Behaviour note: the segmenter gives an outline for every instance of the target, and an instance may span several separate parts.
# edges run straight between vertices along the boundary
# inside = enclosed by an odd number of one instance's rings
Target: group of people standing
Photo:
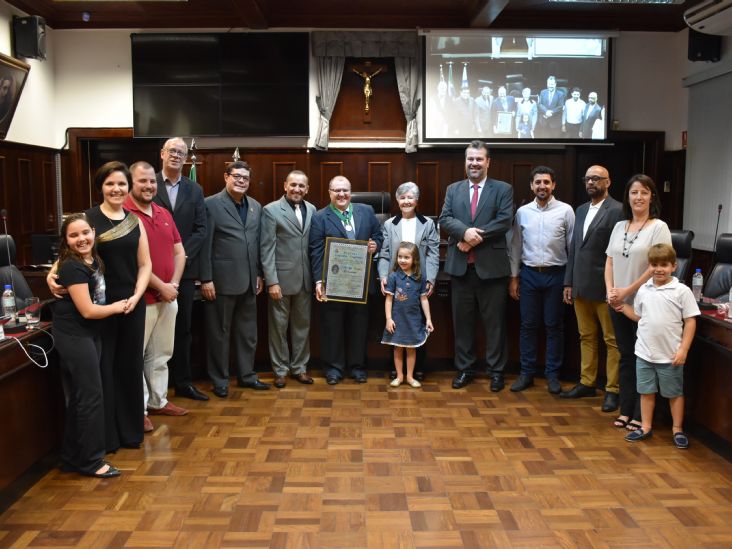
[[[518,91],[507,92],[507,86],[499,86],[494,97],[492,85],[481,86],[479,97],[472,97],[468,86],[462,89],[460,95],[454,98],[449,97],[447,84],[443,81],[438,84],[437,96],[431,101],[431,112],[428,121],[428,134],[432,137],[462,137],[472,135],[483,137],[500,137],[524,139],[546,138],[555,139],[598,139],[604,137],[604,108],[599,104],[597,91],[590,91],[586,97],[586,101],[581,98],[582,90],[576,86],[570,89],[557,87],[557,78],[551,74],[547,79],[546,88],[532,94],[531,87],[522,87],[519,97]]]
[[[62,455],[64,469],[104,478],[120,474],[103,456],[121,447],[140,448],[144,433],[154,428],[147,414],[184,415],[189,411],[167,400],[169,370],[177,396],[203,401],[210,398],[192,384],[190,363],[191,321],[196,280],[200,281],[204,307],[207,369],[216,397],[228,397],[230,346],[234,345],[237,385],[256,390],[271,389],[254,372],[254,355],[257,343],[256,295],[268,290],[269,353],[276,387],[285,388],[289,377],[302,384],[314,383],[308,372],[312,294],[320,304],[321,362],[326,383],[336,385],[349,375],[357,384],[367,381],[368,308],[366,304],[327,300],[322,272],[328,237],[366,241],[386,300],[383,343],[394,346],[395,377],[390,385],[420,387],[415,371],[424,366],[423,346],[433,327],[428,300],[434,289],[439,265],[439,235],[435,221],[418,213],[419,187],[408,181],[395,191],[400,213],[380,225],[371,207],[352,202],[351,183],[345,176],[335,176],[328,184],[330,203],[319,211],[305,199],[309,189],[307,174],[295,169],[286,176],[283,197],[263,207],[248,193],[252,168],[240,160],[226,166],[223,191],[204,199],[200,185],[181,175],[188,148],[181,138],[171,138],[161,150],[162,169],[158,174],[149,163],[106,163],[94,177],[103,202],[83,214],[70,215],[63,224],[59,260],[47,278],[50,289],[59,297],[54,320],[69,409]],[[474,330],[480,316],[485,331],[486,363],[492,392],[502,391],[507,358],[506,307],[509,295],[521,303],[521,373],[510,389],[519,392],[535,384],[538,327],[542,320],[547,334],[546,375],[548,391],[565,399],[592,396],[596,393],[598,322],[607,346],[607,382],[603,411],[621,410],[614,425],[643,433],[635,377],[636,312],[626,310],[637,292],[652,276],[646,253],[657,243],[671,244],[668,227],[659,218],[659,198],[653,181],[642,173],[630,178],[622,205],[609,196],[610,176],[602,166],[590,166],[584,178],[590,201],[574,211],[552,195],[556,187],[554,170],[541,165],[532,171],[530,185],[536,199],[514,213],[513,186],[488,177],[489,151],[484,142],[472,141],[465,151],[466,179],[449,185],[438,222],[448,237],[445,271],[451,278],[456,377],[451,386],[458,390],[472,382],[478,370]],[[563,303],[574,305],[581,339],[582,378],[574,388],[562,392],[558,374],[563,361]]]

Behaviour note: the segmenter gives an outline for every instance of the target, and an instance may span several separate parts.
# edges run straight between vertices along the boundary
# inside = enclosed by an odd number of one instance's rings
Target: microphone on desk
[[[718,231],[721,213],[723,208],[722,204],[718,204],[718,213],[716,226],[715,230],[713,246],[712,263],[714,264],[716,261],[716,251]]]

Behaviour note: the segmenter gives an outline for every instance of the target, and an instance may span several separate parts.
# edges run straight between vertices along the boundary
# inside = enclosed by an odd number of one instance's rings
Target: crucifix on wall
[[[364,81],[363,93],[364,95],[364,119],[367,120],[370,115],[370,102],[373,92],[371,80],[379,74],[386,72],[387,67],[383,65],[379,65],[375,64],[370,61],[366,61],[362,64],[358,64],[351,67],[353,72],[360,76]]]

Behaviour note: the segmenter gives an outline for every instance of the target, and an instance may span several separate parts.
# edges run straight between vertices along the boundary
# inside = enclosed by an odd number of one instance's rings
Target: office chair
[[[25,307],[25,299],[33,296],[32,292],[26,280],[18,268],[14,265],[16,254],[16,247],[12,236],[3,233],[0,237],[0,292],[6,284],[13,284],[17,311]]]
[[[703,292],[704,296],[713,299],[722,298],[726,299],[732,286],[732,233],[724,233],[719,235],[716,246],[716,262],[706,282]]]
[[[683,283],[687,283],[687,278],[690,270],[692,259],[692,244],[694,237],[694,232],[690,230],[671,230],[672,245],[677,255],[677,267],[673,274]]]
[[[351,197],[351,201],[354,203],[360,203],[372,206],[381,225],[388,219],[391,217],[391,196],[388,192],[383,191],[379,192],[352,192]]]

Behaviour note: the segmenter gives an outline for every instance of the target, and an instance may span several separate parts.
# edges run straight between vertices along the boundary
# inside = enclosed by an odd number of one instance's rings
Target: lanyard
[[[350,204],[345,213],[338,210],[332,203],[328,206],[342,222],[347,225],[350,225],[350,220],[352,213],[350,209]]]

